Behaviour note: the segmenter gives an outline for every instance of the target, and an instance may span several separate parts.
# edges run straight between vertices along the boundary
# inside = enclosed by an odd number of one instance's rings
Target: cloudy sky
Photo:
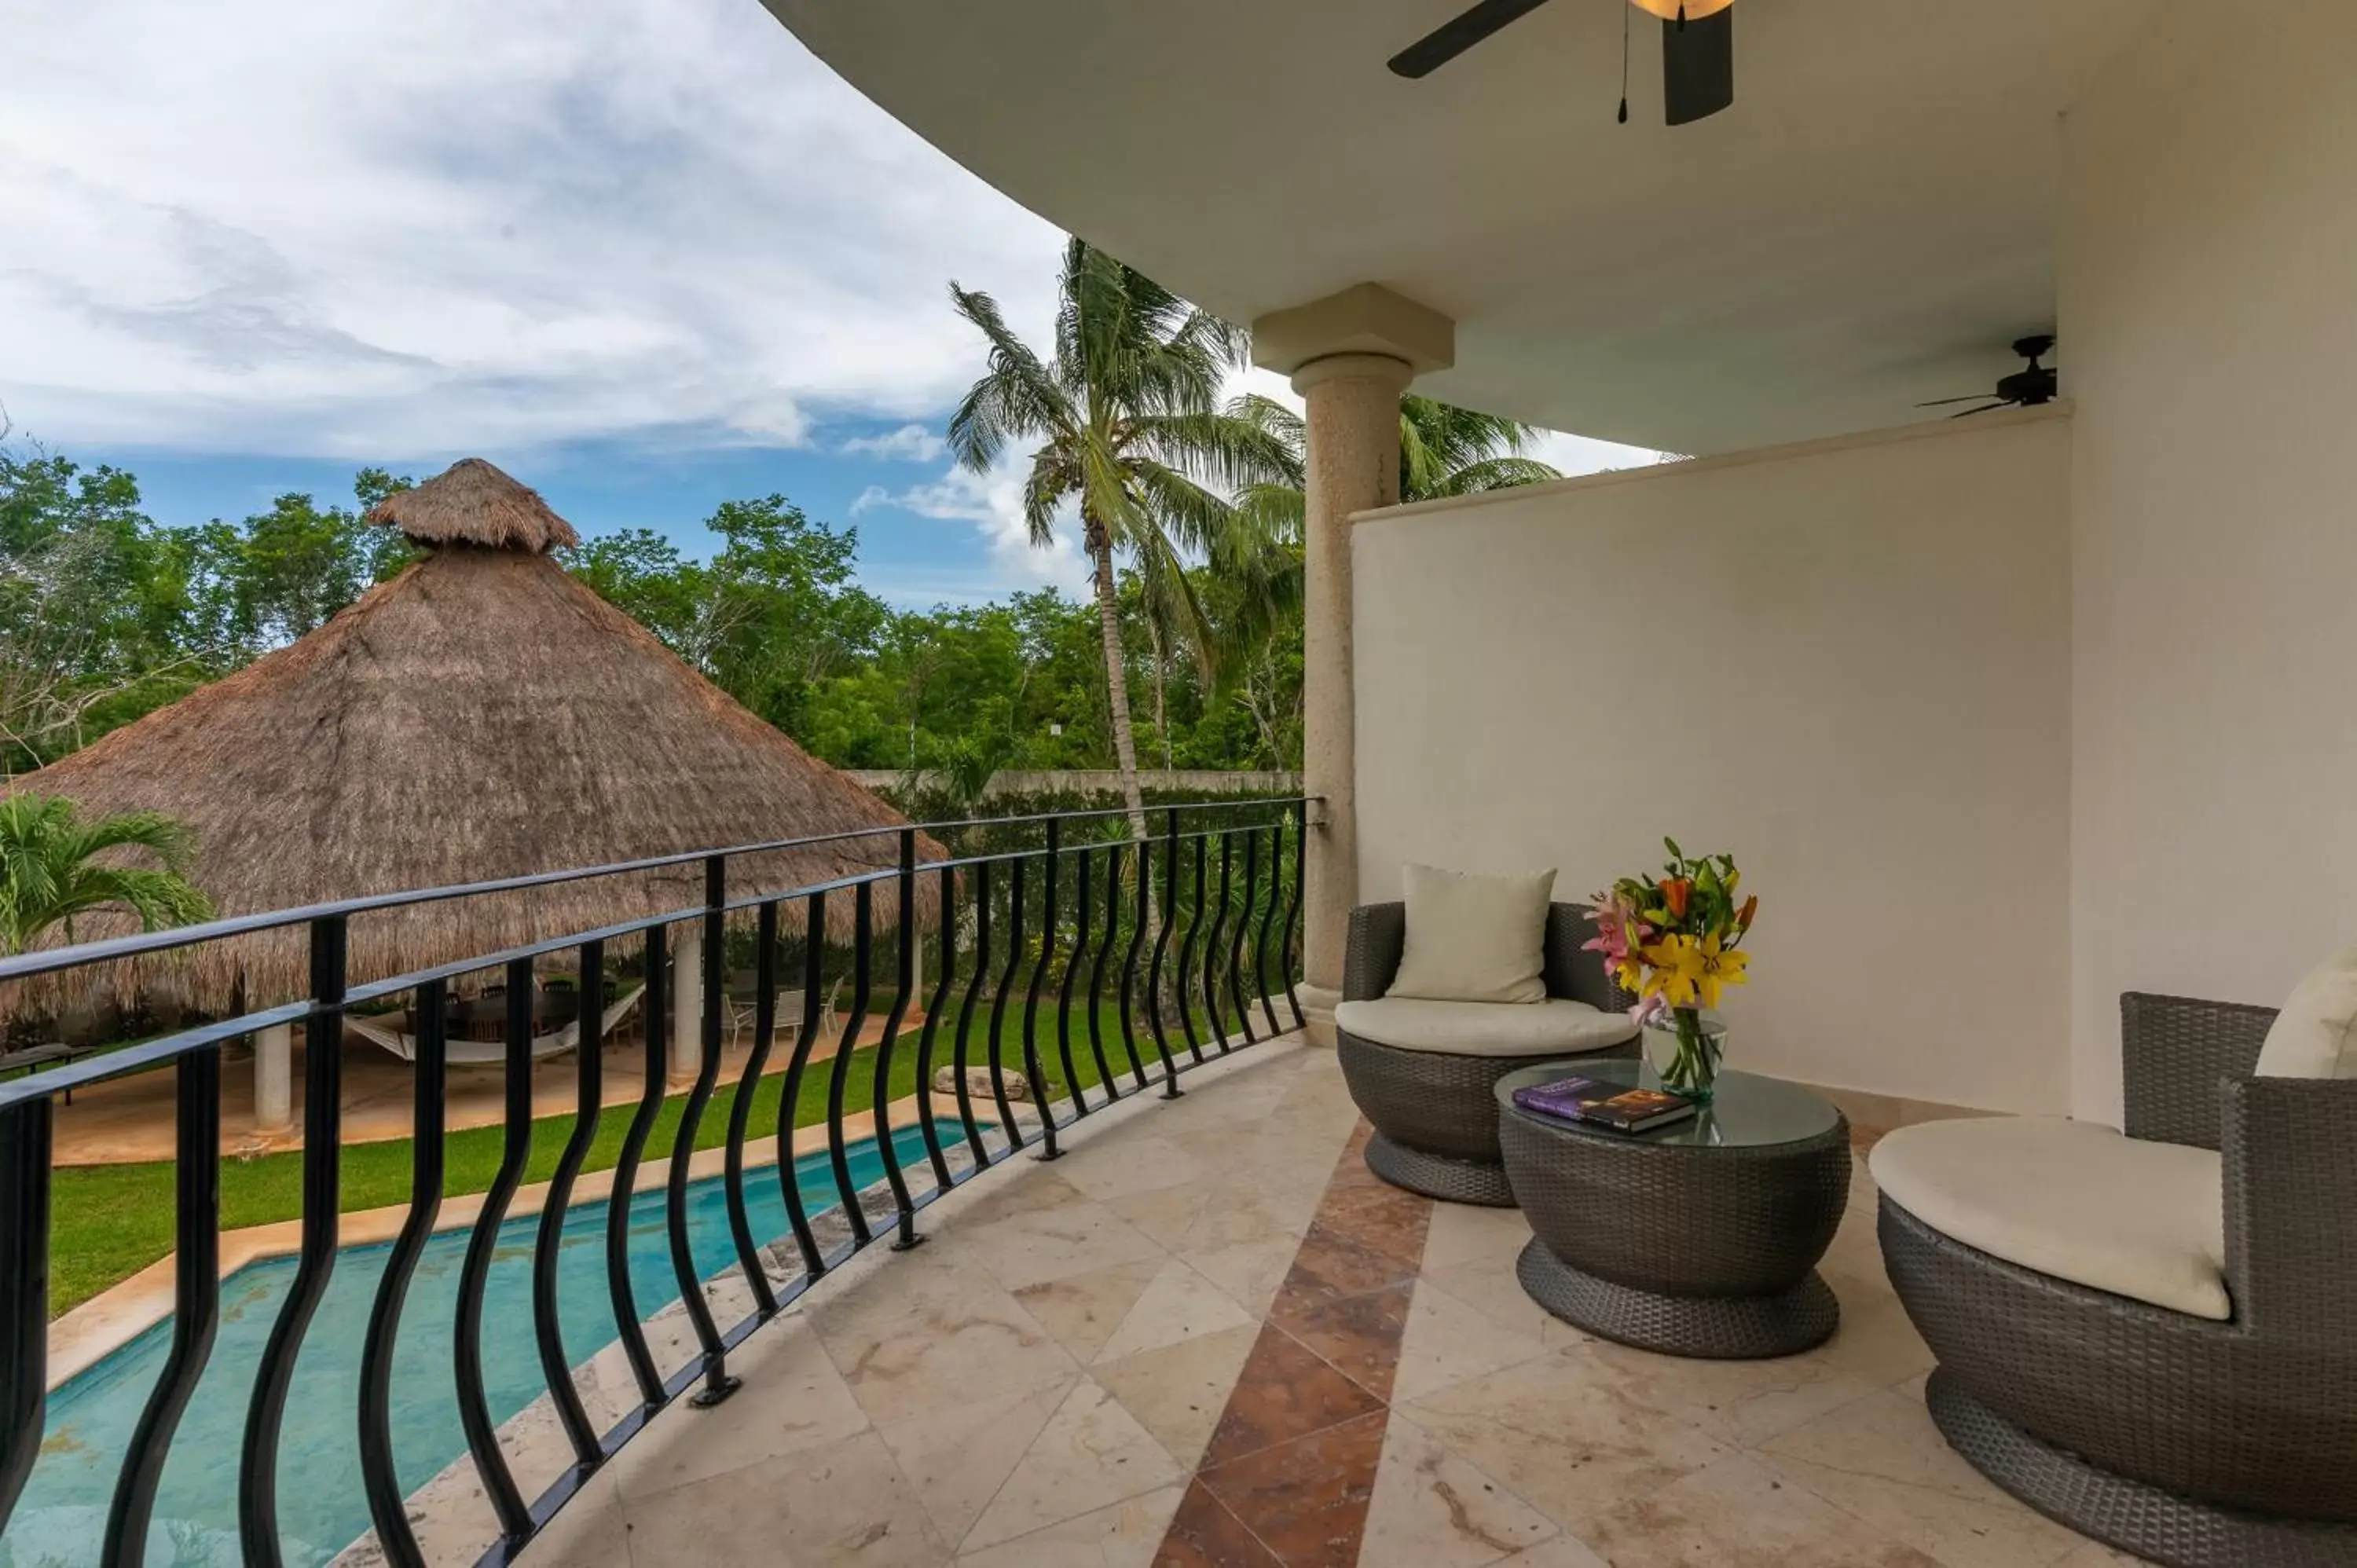
[[[726,498],[781,490],[819,516],[858,525],[870,584],[900,603],[973,598],[1073,575],[1072,552],[1036,553],[1023,542],[1011,476],[956,472],[940,440],[948,407],[981,368],[974,335],[947,308],[947,280],[990,290],[1033,337],[1046,327],[1059,234],[908,133],[814,60],[752,0],[24,0],[9,8],[0,75],[0,397],[16,430],[72,457],[132,467],[161,521],[244,515],[288,489],[342,497],[357,465],[423,475],[479,452],[536,485],[585,532],[651,525],[702,550],[701,518]],[[1641,460],[1625,450],[1562,437],[1540,455],[1578,470]]]

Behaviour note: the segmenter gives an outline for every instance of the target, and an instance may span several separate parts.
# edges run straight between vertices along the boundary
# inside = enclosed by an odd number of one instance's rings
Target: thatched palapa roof
[[[430,553],[305,638],[12,785],[75,800],[87,814],[150,808],[179,818],[199,841],[193,876],[223,916],[862,828],[904,826],[903,817],[730,698],[545,553],[577,536],[534,492],[478,458],[376,507],[369,521],[399,528]],[[702,903],[703,870],[691,865],[355,918],[349,935],[355,983]],[[305,935],[297,931],[204,945],[183,983],[204,1007],[226,1005],[242,973],[254,1004],[299,994],[308,981]],[[732,861],[730,897],[784,890],[896,863],[898,844],[889,833]],[[848,934],[852,897],[830,900],[830,929]],[[898,915],[888,885],[873,900],[879,930]],[[943,853],[928,838],[920,860]]]

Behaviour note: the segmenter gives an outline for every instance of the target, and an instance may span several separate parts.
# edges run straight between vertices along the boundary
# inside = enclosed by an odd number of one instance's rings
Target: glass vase
[[[1643,1028],[1643,1050],[1647,1065],[1663,1087],[1705,1102],[1711,1101],[1723,1054],[1726,1031],[1724,1024],[1695,1008],[1671,1008],[1655,1015]]]

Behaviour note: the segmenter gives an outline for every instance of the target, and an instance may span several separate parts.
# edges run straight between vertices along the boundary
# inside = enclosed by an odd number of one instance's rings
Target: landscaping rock
[[[990,1070],[985,1067],[972,1067],[966,1069],[967,1090],[971,1099],[979,1103],[992,1101],[993,1091]],[[1006,1069],[1002,1075],[1007,1099],[1015,1102],[1029,1102],[1032,1097],[1028,1079],[1019,1070]],[[951,1065],[937,1069],[931,1086],[936,1094],[954,1095],[957,1088],[956,1069]]]

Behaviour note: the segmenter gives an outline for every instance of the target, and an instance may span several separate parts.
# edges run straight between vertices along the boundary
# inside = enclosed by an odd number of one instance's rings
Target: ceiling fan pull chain
[[[1628,89],[1631,44],[1631,28],[1630,13],[1633,6],[1624,5],[1622,10],[1624,27],[1621,90],[1618,113],[1618,124],[1626,124],[1629,120]]]

